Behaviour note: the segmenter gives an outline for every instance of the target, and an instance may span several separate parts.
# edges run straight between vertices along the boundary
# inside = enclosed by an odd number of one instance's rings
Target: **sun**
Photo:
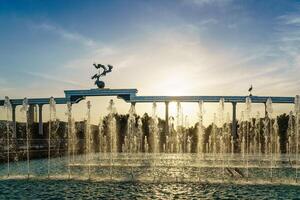
[[[166,77],[161,81],[159,83],[157,87],[158,92],[167,96],[170,96],[189,95],[190,92],[193,87],[193,84],[191,80],[188,75],[189,74],[183,73],[181,73],[177,71],[171,71],[170,73],[169,71],[168,77]]]

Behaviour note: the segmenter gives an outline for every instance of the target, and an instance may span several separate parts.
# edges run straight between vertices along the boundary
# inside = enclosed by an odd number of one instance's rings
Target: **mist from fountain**
[[[168,139],[171,139],[170,152],[175,153],[183,153],[185,150],[185,144],[184,142],[186,138],[186,135],[183,128],[184,124],[184,120],[182,107],[180,102],[177,102],[177,106],[176,108],[177,112],[176,117],[176,130],[171,130],[171,138]]]
[[[198,118],[197,135],[198,140],[197,145],[197,153],[203,154],[205,151],[205,145],[204,141],[205,127],[203,125],[204,106],[204,102],[203,101],[199,101],[198,104],[199,109],[198,114]]]
[[[51,150],[52,146],[56,146],[52,143],[51,139],[52,135],[55,135],[56,131],[52,129],[55,129],[55,127],[52,127],[55,125],[56,121],[56,103],[54,98],[52,97],[50,97],[49,104],[49,124],[48,129],[49,127],[48,140],[48,171],[48,178],[50,177],[51,169]]]
[[[299,162],[298,164],[299,160],[299,143],[300,127],[300,97],[298,94],[295,98],[295,106],[294,110],[295,114],[295,129],[296,135],[295,133],[296,139],[296,173],[295,177],[297,183],[298,180],[298,168]]]
[[[127,122],[127,131],[125,137],[126,135],[126,140],[124,140],[124,152],[129,153],[134,153],[135,147],[134,137],[136,133],[136,117],[135,104],[131,104],[131,106],[128,115],[129,113],[129,116]]]
[[[215,112],[214,115],[212,127],[212,131],[209,137],[210,149],[210,153],[212,153],[215,158],[217,151],[217,142],[216,144],[217,136],[217,130],[218,132],[217,127],[218,129],[217,124],[217,116]]]
[[[244,139],[246,143],[245,152],[246,150],[246,176],[248,179],[249,175],[249,156],[250,138],[250,134],[252,115],[252,104],[251,99],[250,97],[246,97],[246,101],[245,102],[246,108],[245,112],[246,116],[246,131],[244,137]]]
[[[223,134],[222,132],[223,138],[222,142],[223,148],[222,146],[223,150],[223,153],[231,153],[231,139],[234,139],[232,138],[231,137],[231,124],[230,115],[227,111],[225,122],[225,124],[223,126]]]
[[[7,175],[9,178],[10,174],[10,149],[11,147],[10,138],[11,132],[10,134],[11,124],[12,115],[11,117],[12,111],[12,106],[9,97],[6,96],[4,102],[5,117],[6,131],[6,141],[7,155]]]
[[[106,151],[106,139],[104,133],[103,123],[103,119],[101,116],[99,120],[98,126],[99,136],[98,134],[99,140],[99,152],[101,153],[105,153]]]
[[[143,124],[141,118],[139,118],[137,124],[137,128],[136,143],[137,148],[136,151],[137,153],[141,153],[142,151],[142,146],[143,136],[143,132],[142,128]]]
[[[257,112],[255,120],[255,122],[254,127],[255,125],[254,132],[254,149],[253,153],[257,155],[261,156],[261,148],[262,148],[260,132],[261,132],[260,114],[261,113]]]
[[[271,98],[268,98],[266,104],[266,120],[268,117],[268,123],[265,123],[265,130],[268,130],[268,148],[267,148],[269,153],[270,159],[270,177],[272,182],[273,177],[273,173],[274,155],[274,138],[273,121],[273,107]]]
[[[152,152],[155,153],[159,153],[159,141],[160,135],[158,125],[157,107],[156,103],[154,101],[152,108],[152,114],[149,126],[150,130],[150,137],[151,143],[150,141]]]
[[[22,112],[25,117],[26,129],[25,128],[26,132],[26,149],[27,165],[27,176],[29,179],[30,173],[30,163],[29,150],[30,134],[28,120],[28,111],[29,107],[28,100],[27,98],[24,98],[22,103],[22,107],[20,111]]]
[[[90,179],[91,172],[91,168],[90,164],[91,160],[91,127],[91,105],[90,101],[87,101],[87,110],[86,117],[87,117],[86,121],[85,132],[85,162],[87,163],[88,167],[88,178]]]
[[[67,125],[67,149],[68,169],[68,173],[69,179],[71,176],[71,171],[70,167],[71,159],[71,153],[72,155],[72,161],[74,164],[75,150],[75,132],[74,121],[72,118],[72,105],[69,101],[67,104],[67,111],[66,113],[68,122]]]
[[[109,140],[107,142],[108,145],[109,143],[109,152],[112,153],[116,153],[117,151],[117,138],[116,121],[115,114],[117,113],[115,105],[113,100],[110,100],[109,106],[108,109],[109,112],[108,117],[108,138],[105,139]]]
[[[277,118],[275,118],[273,126],[274,143],[274,152],[276,157],[278,157],[281,152],[280,149],[280,142],[279,127]]]
[[[290,111],[289,116],[288,126],[287,133],[288,140],[287,141],[287,145],[286,143],[287,148],[286,152],[288,153],[290,159],[291,154],[294,152],[295,142],[296,141],[295,137],[294,124],[293,111]]]
[[[225,126],[224,128],[225,117],[224,119],[225,111],[225,102],[224,98],[221,98],[219,102],[218,111],[218,118],[215,120],[218,121],[216,129],[217,131],[215,140],[216,146],[216,153],[218,148],[219,155],[226,153],[224,151],[225,149],[224,144]],[[219,143],[218,147],[217,148],[217,143]]]
[[[244,134],[245,136],[245,128],[244,111],[241,111],[241,116],[239,121],[238,122],[238,129],[239,141],[238,141],[240,148],[240,152],[243,158],[245,155],[245,139]]]
[[[149,149],[148,140],[146,136],[144,138],[144,151],[145,153],[149,153]]]
[[[183,131],[184,129],[184,137],[185,135],[183,142],[185,146],[185,153],[191,153],[192,141],[192,136],[189,135],[189,119],[187,115],[185,115],[184,122]]]
[[[218,111],[218,127],[222,128],[222,127],[224,123],[224,114],[225,106],[225,102],[224,98],[221,98],[219,102]]]

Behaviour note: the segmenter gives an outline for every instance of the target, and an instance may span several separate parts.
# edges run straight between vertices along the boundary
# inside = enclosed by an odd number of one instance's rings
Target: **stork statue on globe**
[[[99,79],[101,78],[99,77],[106,76],[106,74],[112,72],[112,70],[113,66],[111,65],[107,65],[107,67],[104,65],[100,64],[96,64],[94,63],[93,65],[98,71],[95,75],[90,78],[93,79],[91,80],[96,79],[95,83],[94,83],[99,89],[103,89],[105,87],[105,83]]]

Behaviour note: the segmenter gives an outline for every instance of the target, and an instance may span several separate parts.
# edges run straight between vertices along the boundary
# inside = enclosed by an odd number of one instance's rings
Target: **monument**
[[[94,83],[99,89],[103,89],[105,87],[105,83],[102,81],[100,79],[101,76],[106,76],[106,74],[112,72],[112,68],[114,67],[108,64],[107,67],[105,65],[99,64],[95,64],[94,62],[93,66],[99,71],[90,79],[96,79],[95,83]]]

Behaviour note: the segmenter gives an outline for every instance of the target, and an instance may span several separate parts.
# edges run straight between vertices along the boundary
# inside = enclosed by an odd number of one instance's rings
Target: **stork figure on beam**
[[[252,96],[252,92],[253,88],[252,83],[249,89],[248,88],[249,96]]]
[[[100,79],[101,76],[106,76],[106,74],[112,72],[112,70],[113,66],[111,65],[107,65],[107,68],[105,65],[99,64],[95,64],[94,62],[93,66],[99,71],[95,75],[91,77],[92,81],[93,79],[97,79],[96,80],[94,84],[100,89],[103,89],[105,87],[105,83],[102,81]]]

